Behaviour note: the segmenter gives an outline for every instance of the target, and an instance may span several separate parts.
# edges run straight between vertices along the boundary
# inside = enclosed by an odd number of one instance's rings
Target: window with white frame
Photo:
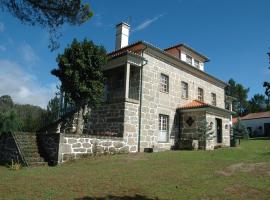
[[[199,61],[198,60],[194,60],[194,67],[199,68]]]
[[[204,101],[204,92],[202,88],[198,88],[198,100],[200,101]]]
[[[186,55],[186,62],[191,65],[192,65],[192,57],[188,55]]]
[[[216,94],[215,93],[211,93],[211,100],[212,98],[211,103],[212,105],[216,106],[216,102],[217,104],[216,99]]]
[[[168,141],[169,125],[169,116],[167,115],[160,114],[159,117],[159,134],[158,141],[161,142],[166,142]]]
[[[169,77],[167,75],[163,74],[161,74],[160,79],[160,90],[161,92],[168,93],[169,91]]]
[[[188,83],[182,81],[181,84],[182,92],[181,90],[182,95],[181,93],[182,98],[183,98],[187,99],[188,97]]]

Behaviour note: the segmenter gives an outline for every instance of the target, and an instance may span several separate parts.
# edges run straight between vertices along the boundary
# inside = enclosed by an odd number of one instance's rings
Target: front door
[[[217,118],[216,119],[216,132],[217,136],[216,134],[217,138],[217,143],[222,143],[222,120]]]
[[[268,137],[270,136],[270,123],[265,123],[264,126],[264,135]]]

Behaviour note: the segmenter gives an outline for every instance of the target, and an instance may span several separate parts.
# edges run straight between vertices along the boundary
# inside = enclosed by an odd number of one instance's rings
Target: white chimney
[[[122,22],[121,23],[116,25],[116,37],[115,50],[117,50],[123,48],[123,47],[128,46],[129,34],[130,25],[126,23]]]

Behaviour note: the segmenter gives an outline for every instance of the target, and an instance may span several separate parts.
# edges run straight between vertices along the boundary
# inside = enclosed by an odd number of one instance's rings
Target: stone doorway
[[[216,131],[217,143],[222,143],[222,120],[218,118],[216,118]]]

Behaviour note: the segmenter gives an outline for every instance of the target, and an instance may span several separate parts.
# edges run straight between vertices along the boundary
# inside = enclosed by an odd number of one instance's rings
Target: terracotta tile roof
[[[138,54],[142,49],[143,51],[144,45],[142,41],[138,41],[138,42],[131,44],[118,50],[113,51],[107,54],[110,57],[114,57],[120,55],[125,52],[128,51],[135,53],[137,53]]]
[[[179,107],[179,109],[183,110],[184,109],[190,109],[197,108],[210,107],[210,105],[204,102],[198,100],[194,100],[190,102],[185,105]]]
[[[241,117],[241,120],[248,120],[253,119],[266,118],[270,118],[270,111],[268,111],[266,112],[252,113],[249,114],[243,117]]]

